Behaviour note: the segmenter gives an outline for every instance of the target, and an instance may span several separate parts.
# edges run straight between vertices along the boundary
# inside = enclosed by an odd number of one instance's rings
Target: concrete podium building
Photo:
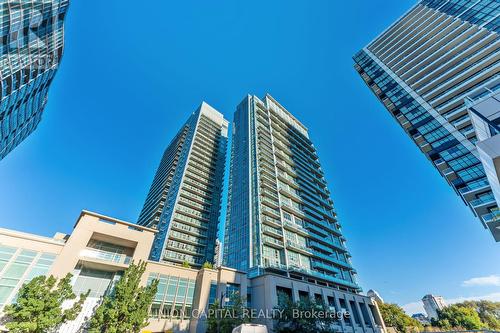
[[[48,89],[55,75],[63,54],[64,40],[64,20],[69,4],[68,0],[36,0],[32,1],[0,1],[0,37],[3,41],[0,45],[0,161],[35,130],[41,120],[42,114],[47,102]]]
[[[497,222],[490,218],[498,212],[498,202],[493,194],[491,180],[481,162],[481,154],[475,144],[479,141],[466,105],[500,90],[500,42],[499,38],[500,22],[500,2],[496,0],[465,1],[461,0],[422,0],[354,56],[355,68],[369,87],[426,157],[440,173],[456,193],[480,220],[481,224],[491,232],[496,241],[500,241]]]
[[[76,295],[91,290],[90,294],[83,306],[82,311],[74,321],[65,324],[59,329],[58,333],[75,333],[84,326],[103,297],[111,292],[114,284],[132,261],[147,260],[147,268],[142,281],[143,286],[155,279],[159,280],[158,290],[150,309],[149,324],[143,332],[185,332],[200,333],[205,332],[207,325],[206,318],[202,315],[215,300],[222,300],[224,304],[230,301],[231,294],[238,293],[246,298],[247,308],[271,310],[278,305],[278,296],[284,292],[297,301],[301,297],[320,298],[329,304],[333,310],[348,311],[352,314],[349,319],[337,321],[336,329],[345,332],[373,333],[383,332],[384,328],[376,303],[368,297],[325,286],[270,273],[252,278],[243,272],[225,267],[214,269],[199,269],[185,268],[169,263],[148,260],[151,248],[158,231],[92,212],[82,211],[71,234],[58,233],[51,238],[0,228],[0,313],[5,305],[12,302],[21,286],[36,276],[50,274],[60,278],[69,273],[73,274],[72,286]],[[261,318],[257,321],[272,327],[272,319]]]

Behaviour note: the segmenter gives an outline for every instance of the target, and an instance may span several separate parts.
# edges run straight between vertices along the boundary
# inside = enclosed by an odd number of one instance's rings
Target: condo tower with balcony
[[[196,268],[207,262],[213,263],[215,254],[215,243],[219,221],[227,142],[228,123],[218,111],[203,102],[199,108],[192,114],[167,147],[161,160],[138,220],[139,225],[158,229],[149,259],[177,264],[187,263]]]
[[[476,145],[478,138],[468,111],[468,105],[500,90],[500,2],[496,0],[465,1],[461,0],[424,0],[419,2],[375,39],[354,56],[355,68],[365,82],[417,146],[457,194],[479,219],[485,228],[489,228],[496,240],[500,242],[500,233],[496,228],[495,218],[498,214],[498,203],[493,194]]]
[[[224,248],[224,265],[248,272],[250,276],[258,276],[270,272],[355,292],[360,289],[355,280],[355,271],[351,265],[349,254],[317,154],[306,127],[268,94],[262,99],[248,95],[237,107],[234,117],[232,140],[230,174]]]

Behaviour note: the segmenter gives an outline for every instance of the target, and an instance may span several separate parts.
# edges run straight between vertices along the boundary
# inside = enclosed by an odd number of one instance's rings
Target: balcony
[[[313,250],[312,253],[313,255],[322,259],[336,264],[346,268],[352,269],[352,267],[349,262],[341,260],[340,260],[329,255],[324,254],[315,250]]]
[[[462,195],[464,195],[468,193],[480,190],[485,188],[489,186],[489,184],[487,180],[480,180],[480,181],[472,183],[467,186],[462,188],[459,190]]]
[[[264,258],[264,267],[268,268],[272,268],[282,270],[287,270],[287,266],[286,265],[276,261],[269,260],[268,258]]]
[[[261,201],[269,206],[273,207],[274,208],[279,208],[279,201],[274,199],[272,199],[266,196],[261,196]]]
[[[282,237],[283,235],[283,234],[282,230],[273,228],[265,225],[262,227],[262,231],[276,237]]]
[[[261,205],[261,209],[264,214],[273,216],[274,217],[278,219],[281,217],[279,211],[263,205]]]
[[[287,247],[288,248],[300,252],[304,254],[310,255],[311,253],[310,249],[307,248],[307,246],[288,240],[286,241]]]
[[[290,221],[285,221],[284,224],[285,227],[288,227],[288,229],[293,231],[299,234],[304,235],[309,235],[309,234],[308,230],[307,230],[301,226],[295,223],[289,222]]]
[[[336,267],[320,262],[316,261],[313,261],[312,263],[313,267],[322,269],[336,274],[340,273],[340,269]]]
[[[497,210],[490,213],[486,214],[481,217],[484,222],[486,223],[495,222],[499,220],[500,220],[500,211]]]
[[[264,223],[269,225],[273,227],[280,228],[282,227],[281,222],[280,220],[274,219],[270,217],[261,215],[261,221]]]
[[[283,241],[276,239],[272,237],[267,236],[263,236],[262,239],[265,244],[275,247],[282,248],[284,245]]]
[[[322,273],[314,271],[312,272],[313,276],[338,284],[342,285],[358,290],[360,290],[360,288],[357,284],[341,279]]]
[[[325,230],[321,228],[316,226],[316,225],[309,223],[307,223],[306,226],[307,229],[313,230],[318,234],[324,237],[327,237],[329,233]]]
[[[322,250],[329,253],[333,253],[334,252],[333,249],[318,242],[313,240],[309,240],[309,243],[310,247],[311,247]]]
[[[476,199],[469,202],[469,203],[471,206],[471,207],[475,208],[483,205],[495,203],[495,199],[493,195],[494,194],[490,194],[481,198]]]
[[[95,259],[109,262],[117,264],[128,265],[132,262],[132,257],[128,256],[124,254],[111,252],[90,248],[85,248],[80,252],[80,256],[86,258]]]

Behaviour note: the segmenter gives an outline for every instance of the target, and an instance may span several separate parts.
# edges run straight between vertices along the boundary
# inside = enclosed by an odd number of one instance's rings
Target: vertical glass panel
[[[20,279],[22,277],[26,270],[28,266],[28,264],[20,263],[12,263],[6,270],[4,274],[4,278],[5,277],[16,279]]]
[[[14,290],[14,287],[2,286],[0,286],[0,304],[5,304],[6,301]]]

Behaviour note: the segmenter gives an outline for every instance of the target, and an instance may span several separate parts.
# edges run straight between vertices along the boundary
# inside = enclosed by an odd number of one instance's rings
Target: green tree
[[[140,262],[137,265],[133,263],[125,270],[122,277],[116,284],[113,293],[105,297],[103,301],[96,310],[89,324],[89,333],[137,333],[149,323],[147,321],[149,308],[157,291],[158,280],[154,280],[151,284],[145,287],[139,286],[141,281],[142,276],[146,268],[146,262]]]
[[[203,268],[213,269],[213,264],[207,261],[207,262],[204,263],[202,267]]]
[[[481,300],[479,301],[467,301],[456,305],[475,309],[478,313],[480,319],[486,328],[493,330],[500,330],[500,302],[494,302]]]
[[[191,268],[191,266],[189,262],[185,260],[185,262],[184,260],[181,266],[185,268]]]
[[[248,316],[245,316],[245,299],[241,297],[239,293],[237,292],[230,296],[230,302],[222,308],[219,300],[216,300],[209,308],[207,319],[207,333],[231,333],[234,328],[248,321]]]
[[[26,284],[23,285],[19,291],[16,303],[5,307],[6,325],[10,332],[15,333],[40,333],[47,332],[55,328],[68,321],[74,320],[80,312],[83,304],[88,294],[82,294],[72,307],[67,309],[63,310],[61,306],[64,301],[77,299],[73,292],[71,284],[72,275],[68,274],[63,278],[59,280],[53,277],[40,276],[36,277]]]
[[[277,333],[320,333],[335,332],[330,328],[337,320],[326,304],[307,298],[294,303],[288,295],[283,294],[279,295],[279,299],[275,320],[275,329]],[[314,311],[325,314],[330,313],[332,315],[322,315],[323,318],[306,315],[306,313],[311,313]],[[304,314],[304,315],[295,315],[298,314]]]
[[[476,310],[470,307],[465,307],[461,305],[454,304],[446,307],[438,312],[438,320],[433,320],[432,324],[443,329],[462,329],[469,330],[480,329],[484,327],[483,323],[482,323],[478,313]]]
[[[384,303],[378,303],[379,310],[384,321],[386,326],[392,327],[401,333],[411,331],[420,331],[424,329],[421,323],[415,319],[407,315],[401,307],[396,304]]]

